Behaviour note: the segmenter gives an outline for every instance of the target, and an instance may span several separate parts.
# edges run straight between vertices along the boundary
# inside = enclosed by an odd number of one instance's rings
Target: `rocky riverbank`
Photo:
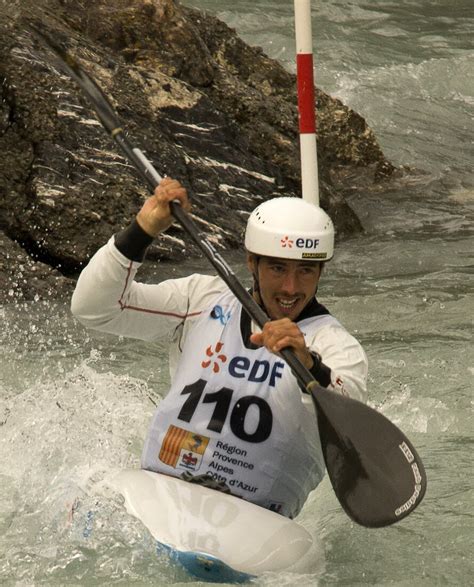
[[[30,32],[33,23],[69,51],[106,91],[130,135],[161,172],[180,179],[192,193],[194,219],[218,249],[239,248],[247,215],[260,201],[283,194],[298,195],[300,182],[295,78],[277,62],[266,57],[260,49],[246,45],[233,30],[215,18],[168,0],[24,0],[0,6],[0,200],[2,256],[0,264],[0,300],[31,299],[70,291],[76,275],[96,249],[133,217],[148,192],[103,130],[75,84],[59,71],[54,55]],[[317,91],[318,141],[322,206],[333,216],[340,239],[361,229],[360,223],[344,199],[358,186],[375,190],[395,172],[363,118],[323,92]],[[176,260],[198,253],[180,227],[174,227],[150,248],[149,260]]]

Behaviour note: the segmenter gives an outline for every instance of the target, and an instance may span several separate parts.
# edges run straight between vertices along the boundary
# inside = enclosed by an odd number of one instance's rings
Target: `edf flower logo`
[[[201,365],[204,369],[208,367],[212,364],[212,369],[214,373],[218,373],[220,370],[220,363],[226,363],[227,359],[226,355],[220,353],[224,344],[221,342],[217,342],[214,349],[211,345],[206,350],[206,354],[209,359],[202,361]]]
[[[285,237],[281,239],[281,246],[284,248],[289,247],[287,248],[292,248],[293,246],[293,240],[292,240],[287,236],[285,236]]]

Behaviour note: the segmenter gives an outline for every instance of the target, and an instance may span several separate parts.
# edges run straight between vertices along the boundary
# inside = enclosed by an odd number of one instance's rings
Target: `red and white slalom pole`
[[[317,157],[315,102],[313,65],[312,34],[311,11],[311,0],[294,0],[295,16],[296,46],[297,87],[298,97],[299,127],[301,166],[302,190],[303,199],[319,206],[319,189]]]

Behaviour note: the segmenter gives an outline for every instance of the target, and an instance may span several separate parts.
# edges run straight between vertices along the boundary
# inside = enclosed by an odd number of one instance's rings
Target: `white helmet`
[[[248,220],[245,236],[245,246],[248,251],[260,255],[287,259],[325,261],[332,259],[334,248],[334,226],[329,216],[321,208],[298,197],[279,197],[260,204],[251,214]]]

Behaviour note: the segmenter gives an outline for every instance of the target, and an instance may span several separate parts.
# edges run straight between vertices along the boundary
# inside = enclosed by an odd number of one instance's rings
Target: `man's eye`
[[[314,268],[310,267],[304,267],[300,269],[300,275],[303,277],[307,277],[312,278],[316,276],[317,274],[316,270]]]

